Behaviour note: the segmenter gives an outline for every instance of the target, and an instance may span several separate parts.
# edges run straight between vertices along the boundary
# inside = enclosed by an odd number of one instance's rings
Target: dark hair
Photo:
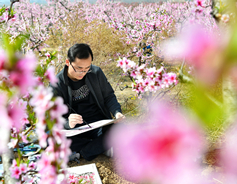
[[[89,45],[83,43],[77,44],[79,43],[75,44],[71,47],[69,48],[67,57],[68,57],[70,63],[75,61],[76,58],[81,59],[85,59],[89,58],[90,54],[93,62],[93,54],[91,49]]]

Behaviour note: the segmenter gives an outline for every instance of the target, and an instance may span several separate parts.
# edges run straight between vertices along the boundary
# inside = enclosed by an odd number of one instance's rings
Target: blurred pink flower
[[[41,157],[41,158],[38,162],[38,169],[41,170],[42,170],[47,167],[51,164],[50,160],[47,154],[45,153],[47,152],[44,152]]]
[[[8,21],[8,11],[7,11],[3,13],[1,17],[2,20],[4,21]]]
[[[47,166],[40,170],[39,171],[41,177],[41,181],[40,179],[39,184],[56,184],[57,182],[57,175],[55,166],[51,165],[47,165]]]
[[[10,73],[9,79],[12,81],[14,85],[19,87],[20,88],[20,92],[24,95],[26,93],[27,93],[28,88],[35,85],[36,84],[35,82],[33,73],[36,66],[37,61],[33,53],[28,53],[25,57],[25,58],[20,59],[17,63],[14,69]]]
[[[50,88],[46,88],[42,85],[41,85],[31,93],[33,97],[31,99],[29,102],[30,105],[34,107],[34,111],[36,112],[38,118],[42,120],[43,120],[45,115],[45,111],[46,111],[52,107],[53,106],[53,102],[51,100],[53,96],[52,89]]]
[[[46,124],[44,124],[44,120],[39,120],[39,121],[36,125],[36,132],[38,136],[39,138],[40,136],[39,142],[40,146],[44,148],[47,146],[47,141],[46,141],[48,137],[48,134],[45,133]]]
[[[50,55],[47,51],[47,53],[45,53],[45,55],[48,59],[50,56]]]
[[[27,172],[27,165],[25,163],[21,163],[19,167],[19,168],[22,174],[23,173]]]
[[[52,121],[53,119],[57,119],[59,118],[63,115],[68,112],[68,108],[64,103],[62,98],[61,97],[57,97],[55,101],[54,100],[54,104],[52,110],[51,109],[50,114]]]
[[[14,138],[11,138],[10,141],[9,140],[7,146],[8,144],[8,148],[15,148],[16,144],[17,144],[18,140]]]
[[[5,50],[0,49],[0,69],[1,71],[4,67],[5,62],[7,61],[7,57],[4,51]]]
[[[204,1],[205,0],[196,0],[195,2],[196,6],[200,6],[203,7]]]
[[[25,116],[25,109],[21,107],[23,106],[17,102],[18,98],[16,98],[12,100],[7,109],[8,109],[8,114],[11,120],[12,126],[13,127],[14,127],[18,130],[22,129],[23,125],[21,122],[21,121]]]
[[[195,176],[199,170],[199,164],[197,161],[203,150],[203,141],[198,127],[190,124],[189,120],[180,113],[164,104],[158,103],[151,105],[151,110],[145,124],[125,125],[119,125],[112,130],[109,140],[111,140],[108,146],[113,146],[115,149],[115,155],[122,164],[119,169],[121,173],[127,175],[128,179],[141,182],[146,181],[165,184],[178,183],[186,184],[195,183],[201,183],[199,179]]]
[[[235,123],[234,125],[230,127],[230,129],[226,132],[225,136],[225,140],[224,145],[221,151],[219,159],[220,159],[220,162],[224,171],[225,176],[226,180],[226,183],[231,184],[232,184],[236,183],[237,179],[237,164],[236,166],[237,160],[237,141],[236,143],[237,137],[237,124]]]
[[[58,81],[58,80],[55,75],[55,68],[52,66],[50,66],[45,73],[46,78],[49,79],[50,83],[54,86],[56,86],[56,84]]]
[[[30,162],[28,166],[28,170],[34,170],[36,167],[36,163],[34,162]]]
[[[194,25],[196,26],[191,26],[186,28],[177,39],[169,42],[169,40],[164,46],[166,51],[165,52],[167,57],[175,57],[183,60],[183,59],[196,69],[196,77],[204,83],[213,83],[218,77],[222,69],[223,63],[221,52],[224,47],[225,43],[224,44],[222,39],[221,41],[218,35],[201,26]]]
[[[206,60],[203,60],[203,55],[211,50],[216,49],[218,41],[216,37],[211,33],[203,27],[199,26],[190,26],[182,32],[176,40],[169,42],[168,43],[167,48],[166,46],[167,55],[169,54],[173,56],[176,56],[180,58],[184,58],[191,64],[197,67],[200,67],[200,65],[205,64]]]
[[[17,15],[15,13],[11,19],[12,22],[15,22],[17,18]]]
[[[21,171],[19,167],[15,166],[10,168],[11,174],[12,177],[16,179],[20,179],[19,178],[21,174]]]
[[[164,75],[165,77],[166,79],[167,77],[168,83],[169,85],[173,84],[177,85],[178,81],[177,76],[175,73],[168,73]]]

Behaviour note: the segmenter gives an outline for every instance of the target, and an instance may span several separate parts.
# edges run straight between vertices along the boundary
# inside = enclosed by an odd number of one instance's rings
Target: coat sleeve
[[[117,112],[121,112],[121,107],[117,100],[116,95],[115,97],[114,91],[112,87],[108,81],[105,75],[101,69],[99,68],[98,76],[100,85],[101,87],[102,94],[104,99],[105,106],[113,116],[115,116]]]

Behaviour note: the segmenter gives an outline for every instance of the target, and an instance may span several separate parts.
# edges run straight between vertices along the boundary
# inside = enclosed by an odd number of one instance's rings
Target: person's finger
[[[75,117],[82,118],[82,116],[78,114],[70,114],[69,117]]]
[[[68,119],[75,121],[82,121],[82,118],[78,117],[71,117]]]

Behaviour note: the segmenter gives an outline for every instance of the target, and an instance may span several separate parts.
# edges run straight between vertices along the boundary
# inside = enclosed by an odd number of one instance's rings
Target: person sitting
[[[93,58],[93,54],[89,45],[82,43],[78,44],[78,43],[69,48],[65,66],[57,75],[58,81],[56,87],[52,86],[53,90],[55,96],[60,96],[64,99],[64,104],[68,106],[68,113],[64,115],[66,122],[64,126],[65,129],[70,129],[97,121],[107,119],[112,119],[111,113],[116,119],[122,117],[123,117],[120,104],[119,104],[112,88],[101,68],[92,64]],[[105,153],[109,156],[112,156],[113,149],[111,147],[108,151],[105,144],[106,140],[106,135],[111,127],[113,125],[107,125],[75,136],[69,137],[72,141],[70,148],[74,152],[80,153],[87,161],[91,160],[95,158],[100,154]]]

